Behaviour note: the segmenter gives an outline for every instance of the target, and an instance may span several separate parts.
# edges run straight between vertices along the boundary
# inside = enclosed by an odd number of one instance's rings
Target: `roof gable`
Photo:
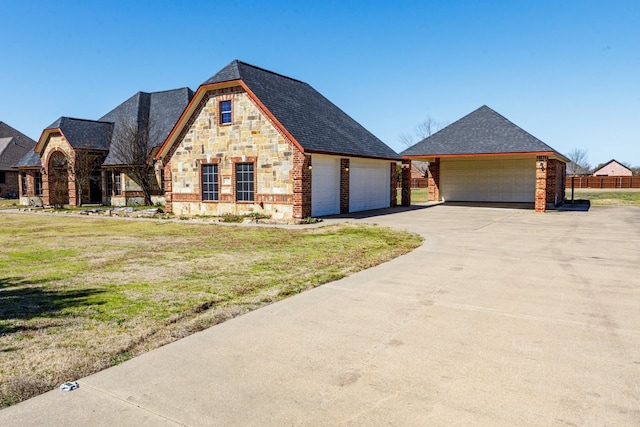
[[[87,120],[67,117],[61,117],[45,129],[36,147],[36,151],[41,152],[48,138],[48,136],[57,131],[63,134],[69,144],[75,149],[108,150],[113,129],[113,123],[102,121]]]
[[[546,154],[553,154],[565,160],[566,158],[549,146],[485,105],[481,107],[402,152],[401,156],[445,156],[491,154],[545,153]]]
[[[597,175],[599,172],[603,172],[605,169],[611,165],[616,165],[617,167],[622,168],[632,173],[632,171],[630,168],[614,159],[612,159],[599,168],[593,172],[593,175]]]
[[[293,143],[298,145],[306,152],[314,152],[391,159],[399,159],[398,154],[323,96],[308,84],[240,61],[236,59],[202,84],[198,92],[200,96],[204,96],[204,92],[226,83],[237,81],[266,108],[268,114],[272,116],[283,132],[293,138]],[[180,122],[186,122],[189,118],[184,116]]]
[[[0,170],[10,170],[16,163],[20,161],[23,156],[29,153],[33,152],[36,142],[27,136],[3,122],[0,122]]]
[[[143,132],[148,132],[148,146],[149,152],[163,143],[193,96],[193,91],[187,87],[178,89],[151,93],[139,92],[134,95],[101,118],[114,123],[114,130],[111,140],[111,144],[123,144],[127,139],[124,135],[131,130],[131,125]],[[118,158],[118,149],[112,149],[104,162],[105,165],[113,165],[123,163]]]

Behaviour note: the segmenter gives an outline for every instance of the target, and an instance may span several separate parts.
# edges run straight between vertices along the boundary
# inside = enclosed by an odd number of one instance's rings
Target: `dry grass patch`
[[[126,360],[134,356],[266,304],[394,258],[417,247],[422,240],[417,235],[375,226],[345,224],[311,229],[287,229],[178,222],[126,220],[42,214],[5,213],[1,215],[0,243],[0,408],[56,387],[62,382],[79,378]]]
[[[574,189],[574,200],[589,200],[590,204],[594,206],[640,206],[640,189]],[[566,192],[567,199],[571,199],[571,190],[569,187]]]

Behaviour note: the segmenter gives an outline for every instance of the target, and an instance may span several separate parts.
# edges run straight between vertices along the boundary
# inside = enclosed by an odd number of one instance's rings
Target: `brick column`
[[[298,150],[294,150],[293,169],[292,173],[293,179],[293,219],[303,219],[311,216],[311,207],[312,197],[311,193],[312,177],[312,155],[306,155]]]
[[[390,207],[396,207],[398,204],[397,199],[398,177],[398,166],[396,162],[390,162],[390,175],[391,179],[390,186]]]
[[[49,180],[48,170],[47,169],[43,167],[42,182],[42,198],[43,206],[48,206],[52,203],[50,203]]]
[[[411,206],[411,159],[402,159],[402,179],[401,198],[401,202],[402,206]]]
[[[536,156],[536,178],[535,201],[535,212],[545,212],[546,208],[547,196],[547,184],[548,162],[548,156]]]
[[[172,182],[171,163],[169,162],[163,167],[164,173],[164,188],[165,208],[165,212],[169,213],[173,212],[172,199]]]
[[[427,170],[428,188],[428,201],[440,201],[440,192],[439,188],[440,184],[440,158],[436,158],[433,162],[429,162]]]
[[[68,183],[69,201],[69,205],[72,206],[79,206],[82,202],[77,200],[77,189],[75,180],[75,176],[72,172],[68,172]]]
[[[350,167],[350,159],[341,158],[340,161],[340,214],[349,213],[349,200],[350,196],[349,192],[350,178],[349,165]]]

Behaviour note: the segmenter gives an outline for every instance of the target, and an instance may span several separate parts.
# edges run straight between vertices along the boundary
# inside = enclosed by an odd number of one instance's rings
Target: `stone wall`
[[[310,197],[310,189],[299,188],[294,191],[294,164],[298,169],[298,174],[295,178],[303,186],[305,156],[278,131],[271,121],[240,87],[232,87],[208,92],[196,111],[190,125],[178,139],[178,143],[172,154],[165,170],[165,193],[168,209],[177,215],[210,215],[258,213],[271,215],[274,220],[294,218],[294,193],[298,194],[298,204]],[[248,162],[254,164],[254,202],[236,202],[235,185],[235,164]],[[219,193],[217,201],[202,201],[201,170],[202,164],[218,164]],[[232,124],[219,124],[219,103],[224,100],[232,100]],[[295,216],[306,214],[301,207]]]
[[[45,172],[43,175],[43,201],[44,205],[50,205],[52,201],[50,199],[50,187],[52,183],[53,176],[49,172],[50,160],[53,154],[60,151],[66,158],[69,164],[73,156],[73,150],[72,148],[64,136],[58,133],[55,133],[50,135],[42,153],[41,154],[42,164]],[[72,206],[77,206],[76,195],[76,186],[73,176],[69,173],[68,180],[68,204]]]

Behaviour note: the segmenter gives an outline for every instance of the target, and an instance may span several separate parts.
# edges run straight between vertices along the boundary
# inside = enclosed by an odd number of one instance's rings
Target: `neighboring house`
[[[18,171],[13,167],[25,154],[32,151],[36,143],[32,139],[15,129],[5,123],[0,121],[0,198],[17,198],[19,193],[19,184],[20,184]]]
[[[143,163],[142,169],[146,171],[151,183],[151,201],[162,203],[162,176],[155,172],[152,159],[158,147],[164,140],[193,95],[191,89],[183,88],[169,91],[149,93],[139,92],[98,120],[89,120],[61,117],[44,130],[33,152],[26,154],[17,164],[25,184],[20,193],[22,204],[37,205],[68,205],[77,206],[83,204],[127,205],[144,203],[144,196],[139,184],[131,174],[133,162]],[[138,158],[125,155],[136,151],[128,146],[140,146],[143,153]]]
[[[402,159],[429,161],[428,175],[429,183],[429,201],[512,202],[533,203],[536,211],[544,211],[547,207],[561,204],[565,196],[565,179],[567,158],[488,107],[483,106],[425,139],[401,153]]]
[[[235,60],[201,85],[155,158],[164,164],[166,210],[181,215],[264,214],[281,221],[300,221],[306,218],[396,206],[397,162],[401,159],[394,151],[306,83]]]
[[[631,169],[624,165],[618,162],[614,159],[612,159],[594,172],[592,176],[632,176],[633,174]]]

